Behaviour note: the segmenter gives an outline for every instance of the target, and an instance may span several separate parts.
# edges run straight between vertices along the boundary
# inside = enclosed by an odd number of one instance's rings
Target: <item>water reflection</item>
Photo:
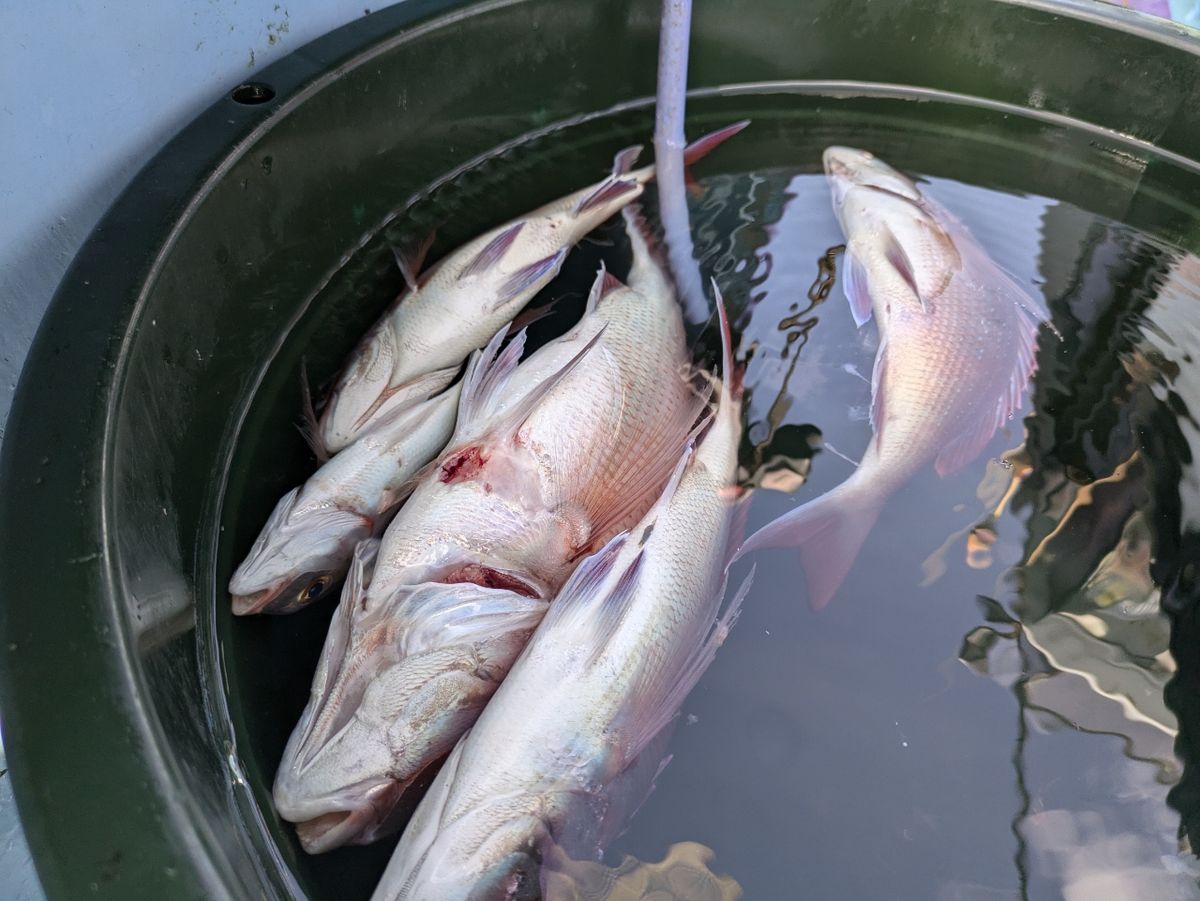
[[[1195,481],[1186,476],[1200,432],[1179,398],[1200,396],[1194,306],[1200,299],[1200,263],[1100,222],[1073,231],[1081,248],[1073,271],[1047,269],[1048,283],[1060,286],[1051,307],[1069,352],[1038,360],[1042,370],[1024,445],[1006,455],[1007,485],[999,486],[995,469],[980,487],[979,498],[996,505],[966,533],[967,565],[989,565],[999,519],[1008,507],[1023,521],[1021,558],[1009,581],[1011,614],[996,600],[979,598],[985,624],[965,635],[959,657],[967,666],[1012,691],[1020,713],[1013,762],[1021,805],[1013,821],[1023,898],[1039,878],[1051,881],[1068,901],[1096,898],[1199,898],[1200,862],[1192,855],[1198,759],[1192,750],[1199,725],[1196,698],[1196,587],[1180,549],[1196,545],[1185,511],[1200,509]],[[1033,734],[1065,731],[1117,737],[1126,760],[1103,773],[1107,793],[1118,803],[1100,809],[1055,804],[1055,789],[1035,790]],[[1071,211],[1052,207],[1045,216],[1047,243],[1073,232]],[[1064,255],[1051,249],[1046,256],[1061,263]],[[1167,803],[1168,796],[1181,815],[1183,827]]]

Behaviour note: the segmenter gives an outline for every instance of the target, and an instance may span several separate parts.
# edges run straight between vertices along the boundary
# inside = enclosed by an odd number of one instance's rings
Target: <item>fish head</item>
[[[545,601],[468,582],[454,584],[427,583],[374,594],[352,572],[322,654],[309,702],[288,743],[273,786],[275,807],[283,818],[296,824],[301,843],[312,854],[343,845],[366,843],[396,829],[409,809],[408,790],[432,764],[443,758],[479,715],[545,612]]]
[[[921,203],[922,195],[914,182],[868,151],[841,146],[831,146],[824,151],[823,158],[824,170],[831,185],[835,211],[841,208],[848,193],[855,188],[866,188],[884,194],[890,194],[913,203]]]
[[[300,489],[294,489],[280,500],[246,558],[233,574],[229,585],[234,615],[292,613],[322,598],[345,572],[348,560],[355,545],[372,534],[375,522],[362,514],[325,503],[311,505],[298,502]]]

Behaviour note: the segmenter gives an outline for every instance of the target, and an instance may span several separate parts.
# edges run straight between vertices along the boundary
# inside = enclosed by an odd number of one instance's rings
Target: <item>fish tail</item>
[[[739,556],[755,550],[776,547],[796,547],[804,571],[810,605],[816,610],[823,609],[831,600],[848,574],[862,546],[877,521],[884,501],[877,493],[860,490],[851,482],[847,482],[779,517],[754,533],[742,546]]]

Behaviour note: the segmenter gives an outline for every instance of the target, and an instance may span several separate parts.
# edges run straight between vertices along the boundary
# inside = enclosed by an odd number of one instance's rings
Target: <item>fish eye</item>
[[[314,579],[303,588],[302,588],[296,599],[301,603],[309,603],[315,600],[321,596],[332,580],[329,575],[323,574]]]

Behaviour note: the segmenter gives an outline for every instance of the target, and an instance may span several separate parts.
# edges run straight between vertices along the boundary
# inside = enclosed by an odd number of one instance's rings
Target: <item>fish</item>
[[[577,568],[478,721],[453,750],[411,819],[371,899],[378,901],[462,901],[471,898],[541,898],[541,861],[558,852],[572,859],[595,859],[640,803],[664,763],[662,737],[731,629],[751,580],[745,581],[723,612],[729,564],[736,549],[740,506],[734,497],[741,404],[728,381],[719,389],[717,410],[699,441],[690,441],[656,505],[632,529],[617,536]]]
[[[835,488],[762,527],[745,542],[742,553],[773,547],[798,547],[812,607],[823,609],[837,592],[889,497],[931,462],[940,477],[950,476],[978,457],[993,436],[1019,409],[1034,369],[1039,325],[1046,317],[1026,291],[990,258],[959,220],[928,196],[916,183],[866,151],[834,146],[824,152],[824,166],[831,188],[834,210],[846,239],[845,292],[858,327],[875,318],[880,342],[872,373],[870,420],[873,436],[854,474]]]
[[[589,295],[587,311],[576,327],[522,360],[523,331],[504,345],[502,331],[471,359],[463,388],[455,434],[445,452],[426,472],[383,537],[367,576],[346,582],[339,608],[340,626],[331,628],[309,702],[284,752],[274,783],[275,810],[296,826],[304,848],[314,854],[345,843],[367,842],[395,827],[393,812],[417,777],[446,755],[488,702],[556,594],[583,558],[638,521],[655,502],[707,401],[695,384],[676,295],[631,211],[626,220],[635,256],[626,285],[601,269]]]
[[[442,390],[453,381],[470,352],[485,346],[499,327],[508,322],[558,273],[571,247],[623,207],[640,197],[655,171],[654,166],[632,169],[641,148],[634,145],[617,153],[609,177],[483,234],[452,253],[418,277],[420,260],[397,257],[407,288],[355,349],[328,397],[316,427],[320,443],[330,455],[347,446],[381,416],[389,416]],[[690,165],[747,125],[741,121],[700,138],[686,149],[684,162]]]
[[[289,491],[278,502],[243,562],[237,567],[229,583],[233,613],[240,616],[258,613],[284,614],[303,609],[321,598],[345,575],[358,541],[379,535],[413,485],[410,480],[443,449],[453,432],[461,384],[455,384],[436,396],[419,403],[367,433],[323,465],[303,485]]]

